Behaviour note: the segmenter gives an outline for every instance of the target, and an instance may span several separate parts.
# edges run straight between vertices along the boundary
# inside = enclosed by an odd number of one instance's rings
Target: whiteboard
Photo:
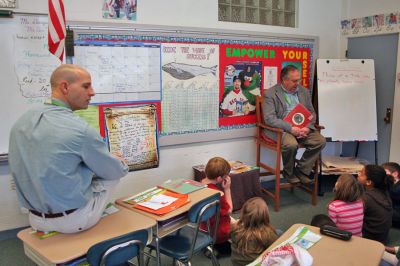
[[[2,36],[2,41],[0,41],[0,56],[1,60],[0,69],[0,83],[1,88],[0,92],[1,106],[0,119],[1,123],[0,130],[0,154],[8,153],[8,147],[9,133],[14,122],[24,113],[31,108],[42,104],[46,98],[50,96],[51,88],[50,90],[49,79],[52,72],[60,63],[58,59],[49,53],[47,47],[47,17],[34,15],[15,15],[15,18],[0,18],[0,32]]]
[[[317,59],[317,66],[318,90],[318,101],[319,123],[326,128],[322,133],[326,138],[330,138],[334,141],[373,141],[377,140],[377,124],[376,101],[375,80],[374,61],[371,59],[350,59],[346,60],[334,59]]]

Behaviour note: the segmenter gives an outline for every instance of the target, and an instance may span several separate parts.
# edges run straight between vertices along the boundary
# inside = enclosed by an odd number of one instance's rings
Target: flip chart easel
[[[323,134],[328,139],[334,141],[357,141],[355,156],[357,156],[358,152],[359,143],[363,141],[375,141],[375,161],[376,159],[376,142],[378,138],[377,123],[376,100],[374,60],[370,59],[318,59],[316,69],[317,77],[318,111],[319,123],[325,127]]]

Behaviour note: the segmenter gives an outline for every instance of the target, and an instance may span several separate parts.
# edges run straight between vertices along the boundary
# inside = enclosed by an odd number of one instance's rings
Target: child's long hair
[[[270,223],[269,213],[267,204],[263,199],[259,197],[255,197],[250,199],[246,201],[242,208],[240,217],[237,224],[233,225],[232,232],[236,235],[238,240],[237,245],[239,251],[243,254],[248,253],[249,249],[248,243],[255,240],[259,248],[259,252],[261,252],[267,248],[273,242],[265,242],[269,240],[275,241],[277,237],[275,230]]]
[[[364,188],[363,188],[362,184],[360,184],[354,176],[349,174],[343,174],[338,178],[337,183],[338,184],[336,188],[335,195],[333,199],[334,200],[339,200],[350,203],[359,200],[362,196],[364,192]]]
[[[378,189],[385,193],[386,193],[388,188],[390,177],[390,176],[386,174],[386,172],[383,167],[382,167],[378,165],[374,165],[370,164],[365,166],[365,174],[368,180],[371,180],[373,184],[373,187]]]

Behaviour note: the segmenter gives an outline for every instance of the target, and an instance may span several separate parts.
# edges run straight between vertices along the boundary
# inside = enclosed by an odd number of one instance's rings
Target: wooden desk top
[[[338,266],[336,265],[345,266],[354,266],[375,265],[379,265],[384,249],[384,245],[379,242],[355,236],[352,237],[349,241],[345,241],[334,238],[328,236],[322,235],[322,238],[308,250],[312,257],[314,258],[313,265],[320,266]],[[302,224],[294,224],[266,250],[271,250],[279,244],[291,236],[295,231],[295,230],[301,226],[307,226],[312,231],[319,234],[319,229],[320,228]]]
[[[158,222],[163,221],[181,214],[188,211],[194,204],[206,198],[221,192],[216,190],[208,188],[204,188],[193,192],[189,194],[188,194],[190,201],[190,202],[179,208],[173,211],[162,216],[161,216],[144,211],[134,208],[133,205],[125,202],[123,200],[133,195],[131,195],[120,198],[116,200],[116,204],[123,207],[133,211],[144,215],[157,221]]]
[[[138,230],[152,228],[156,223],[154,220],[135,212],[129,211],[121,207],[118,212],[109,215],[101,219],[100,222],[93,227],[83,232],[71,234],[58,234],[44,239],[40,239],[30,234],[32,230],[31,228],[24,229],[18,233],[18,237],[27,245],[42,257],[55,264],[67,262],[85,255],[90,247],[95,244],[105,240]]]

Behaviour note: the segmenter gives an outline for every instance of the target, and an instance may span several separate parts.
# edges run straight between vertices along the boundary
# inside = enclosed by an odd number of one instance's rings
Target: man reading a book
[[[120,178],[126,175],[129,167],[118,156],[110,154],[100,134],[86,122],[72,112],[87,108],[91,99],[95,94],[91,81],[91,75],[84,69],[75,65],[64,64],[57,68],[53,73],[50,79],[51,89],[51,98],[44,105],[29,111],[20,117],[11,130],[9,150],[9,158],[10,172],[14,179],[20,204],[29,211],[29,221],[33,229],[47,232],[56,231],[63,233],[74,233],[88,229],[98,222]]]
[[[298,84],[301,80],[300,72],[294,65],[288,65],[281,70],[280,83],[265,91],[263,105],[264,119],[266,124],[272,127],[283,129],[282,145],[283,175],[290,183],[296,183],[300,182],[307,184],[312,182],[308,177],[316,160],[317,160],[320,152],[324,147],[326,143],[325,139],[315,128],[316,115],[312,104],[310,91]],[[301,159],[295,164],[295,159],[299,143],[305,146],[306,149]],[[277,139],[276,133],[266,130],[264,135],[273,140]],[[300,123],[299,118],[304,117],[308,123]],[[300,110],[298,114],[293,114],[293,111]],[[303,115],[302,108],[307,113]],[[288,117],[296,119],[287,119]]]

